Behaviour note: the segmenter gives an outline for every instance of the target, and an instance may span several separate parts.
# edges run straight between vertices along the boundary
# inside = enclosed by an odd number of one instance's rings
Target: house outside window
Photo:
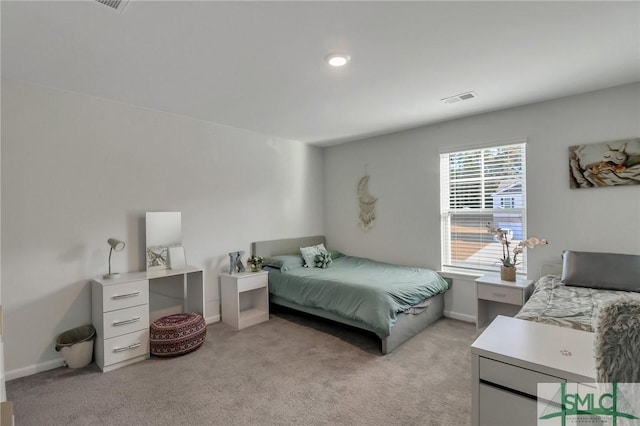
[[[524,140],[496,146],[442,153],[440,159],[442,268],[446,270],[489,271],[498,271],[502,254],[502,245],[495,236],[487,231],[487,224],[503,229],[512,241],[511,248],[515,247],[526,234],[526,214],[525,145]],[[517,269],[518,273],[526,273],[526,250]]]
[[[500,208],[514,208],[515,206],[515,197],[494,197],[494,201],[494,206],[499,204]],[[500,201],[498,202],[495,201],[497,199]]]

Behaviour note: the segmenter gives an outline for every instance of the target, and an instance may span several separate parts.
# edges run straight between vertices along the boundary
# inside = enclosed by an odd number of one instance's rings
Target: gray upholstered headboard
[[[541,268],[541,276],[550,275],[561,275],[562,273],[562,266],[561,262],[556,264],[543,264]]]
[[[251,245],[251,254],[254,255],[265,257],[288,254],[300,254],[300,247],[304,247],[316,245],[321,243],[325,243],[325,236],[309,236],[305,237],[293,238],[254,242]]]

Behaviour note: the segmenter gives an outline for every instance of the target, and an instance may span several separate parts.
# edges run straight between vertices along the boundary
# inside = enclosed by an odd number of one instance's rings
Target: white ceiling
[[[92,0],[68,1],[1,1],[2,77],[65,89],[299,141],[325,146],[364,137],[632,82],[640,80],[640,2],[400,2],[307,2],[131,1],[122,15]],[[330,52],[348,52],[353,58],[348,66],[341,69],[329,68],[323,58]],[[478,94],[478,99],[447,105],[439,99],[472,90]]]

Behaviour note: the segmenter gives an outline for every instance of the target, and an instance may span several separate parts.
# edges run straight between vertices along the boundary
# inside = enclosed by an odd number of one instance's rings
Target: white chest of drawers
[[[96,329],[95,354],[95,361],[102,371],[106,372],[144,359],[149,357],[149,283],[146,272],[127,274],[119,278],[105,279],[96,279],[92,281],[92,318],[93,324]]]

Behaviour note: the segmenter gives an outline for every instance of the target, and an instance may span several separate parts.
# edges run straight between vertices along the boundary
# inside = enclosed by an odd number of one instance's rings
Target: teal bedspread
[[[352,256],[343,256],[334,260],[330,267],[325,269],[299,267],[282,272],[277,269],[269,269],[269,292],[276,296],[299,305],[322,309],[348,319],[364,323],[381,337],[388,336],[398,314],[436,294],[444,292],[449,288],[447,282],[434,271],[427,269],[395,265]]]

